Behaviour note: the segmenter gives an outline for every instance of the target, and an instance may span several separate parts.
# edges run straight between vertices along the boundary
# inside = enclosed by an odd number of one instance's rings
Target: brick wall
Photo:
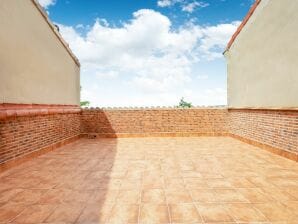
[[[121,136],[121,134],[145,134],[149,135],[160,134],[172,134],[181,135],[185,134],[210,135],[221,135],[227,133],[227,109],[204,109],[200,108],[188,109],[165,109],[161,108],[159,109],[108,109],[104,110],[98,109],[85,109],[82,111],[81,128],[82,133],[114,134]]]
[[[0,164],[18,158],[46,147],[51,147],[66,140],[80,136],[80,113],[68,113],[66,114],[53,114],[43,115],[12,117],[8,119],[0,120]]]
[[[296,153],[298,153],[298,111],[265,110],[239,109],[229,110],[229,131],[232,135],[239,136],[243,138],[276,148]]]
[[[171,109],[167,108],[145,109],[84,109],[81,111],[77,108],[37,108],[17,110],[11,108],[8,110],[0,107],[0,171],[3,164],[46,149],[51,149],[79,137],[81,133],[86,134],[95,134],[105,137],[163,136],[171,136],[230,135],[237,138],[241,138],[249,143],[257,143],[262,146],[268,146],[279,149],[283,152],[292,152],[297,161],[298,149],[298,111],[248,110],[229,110],[222,108],[213,108]],[[291,154],[286,157],[293,158]]]

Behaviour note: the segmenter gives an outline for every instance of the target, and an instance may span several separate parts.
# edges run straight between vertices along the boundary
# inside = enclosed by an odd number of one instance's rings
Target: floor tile
[[[165,223],[169,223],[170,221],[169,217],[168,206],[165,204],[160,204],[144,203],[146,204],[142,204],[140,210],[140,214],[139,223],[144,224]]]
[[[168,189],[185,189],[185,187],[184,180],[181,178],[174,178],[168,177],[166,178],[165,179],[165,188]]]
[[[12,220],[18,215],[26,208],[24,204],[14,203],[10,203],[3,205],[0,210],[0,223],[7,223]]]
[[[123,179],[121,185],[120,189],[123,190],[133,190],[137,189],[140,190],[141,188],[142,183],[141,179],[131,179],[125,178],[127,179]]]
[[[296,222],[297,222],[298,218],[298,201],[290,201],[292,202],[288,202],[285,204],[283,204],[287,207],[288,211],[290,214],[288,218],[288,223],[293,224]]]
[[[187,178],[202,178],[202,175],[197,171],[182,171],[181,174],[182,177]]]
[[[10,188],[6,189],[5,189],[0,192],[0,202],[2,203],[10,201],[13,197],[22,191],[23,191],[22,189]]]
[[[141,196],[141,192],[138,190],[120,190],[116,200],[116,203],[120,203],[135,204],[140,203]]]
[[[187,191],[183,190],[165,190],[166,198],[167,202],[170,203],[187,203],[192,202],[192,200],[189,193]]]
[[[169,206],[171,219],[172,223],[190,223],[188,222],[195,223],[195,222],[199,223],[202,221],[200,216],[196,208],[193,203],[181,203],[177,204],[170,204]]]
[[[26,209],[12,221],[15,223],[25,224],[28,223],[32,224],[33,223],[41,223],[52,213],[56,206],[57,205],[31,205],[33,206],[26,207]]]
[[[294,197],[297,202],[298,200],[298,187],[287,187],[283,189],[289,194]]]
[[[269,195],[265,195],[261,188],[240,188],[236,190],[245,197],[249,202],[253,203],[257,203],[273,201],[273,197],[272,199]]]
[[[248,202],[248,200],[238,192],[234,189],[215,189],[214,192],[215,196],[215,200],[218,202]]]
[[[207,187],[207,183],[206,183],[205,179],[199,178],[184,178],[184,180],[186,188],[190,189],[205,188]]]
[[[268,220],[272,222],[284,222],[288,221],[289,217],[290,217],[292,212],[289,211],[286,206],[285,206],[280,203],[276,202],[271,202],[273,203],[264,203],[254,204],[255,209],[256,208],[265,215]]]
[[[66,189],[51,189],[46,192],[46,193],[41,196],[37,202],[40,204],[58,204],[63,202],[65,198],[71,191],[72,190]]]
[[[72,223],[76,221],[82,211],[84,207],[84,205],[80,204],[59,204],[45,221],[46,222],[64,222],[68,223],[68,222]]]
[[[196,189],[190,190],[191,195],[193,200],[196,202],[215,202],[215,194],[214,189],[207,189],[201,188],[203,189]]]
[[[234,220],[225,204],[221,204],[209,203],[208,204],[196,203],[197,208],[205,223],[212,223],[225,222],[229,222],[233,223],[235,221]]]
[[[119,194],[120,190],[109,190],[97,189],[99,190],[95,190],[93,194],[89,200],[88,203],[99,204],[114,204],[116,201]]]
[[[139,209],[139,205],[131,204],[124,204],[118,203],[112,208],[110,216],[108,220],[108,223],[117,223],[121,224],[130,223],[138,223]]]
[[[231,204],[227,205],[228,210],[230,215],[238,222],[264,222],[268,221],[266,217],[259,211],[252,206],[252,204],[246,204],[242,203],[240,204],[234,203],[236,204]]]
[[[15,195],[11,200],[14,202],[18,202],[31,204],[37,202],[43,194],[47,192],[47,190],[35,189],[24,189],[24,190]]]
[[[79,217],[77,223],[83,224],[84,223],[103,223],[107,222],[110,216],[114,204],[110,204],[106,203],[105,204],[101,204],[95,203],[97,204],[87,204],[83,211]]]
[[[255,185],[246,178],[245,177],[241,177],[239,178],[227,178],[227,181],[230,182],[231,185],[235,188],[252,188],[256,187]]]
[[[221,178],[210,178],[212,179],[208,178],[210,179],[205,179],[206,182],[208,187],[213,188],[232,188],[232,184],[230,182],[225,179]]]
[[[145,176],[143,179],[142,186],[143,189],[163,189],[164,187],[164,179],[160,177],[149,177]]]
[[[287,192],[287,191],[282,188],[273,187],[270,187],[266,188],[262,188],[262,190],[264,193],[265,194],[277,201],[281,202],[286,201],[295,201],[296,199],[296,198],[288,193]]]
[[[163,189],[147,189],[142,191],[142,203],[150,203],[161,204],[165,204],[166,202],[165,193]]]

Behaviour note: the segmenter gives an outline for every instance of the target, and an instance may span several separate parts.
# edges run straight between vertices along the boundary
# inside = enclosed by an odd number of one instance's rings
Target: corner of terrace
[[[135,223],[146,224],[169,223],[244,224],[248,223],[269,224],[298,224],[298,105],[297,47],[293,45],[298,37],[296,26],[298,2],[290,0],[257,0],[225,51],[228,67],[228,105],[224,107],[171,108],[167,107],[137,108],[80,108],[80,64],[36,0],[0,1],[0,68],[0,223],[53,223],[76,223],[80,224],[111,223]],[[286,1],[292,7],[283,7]]]

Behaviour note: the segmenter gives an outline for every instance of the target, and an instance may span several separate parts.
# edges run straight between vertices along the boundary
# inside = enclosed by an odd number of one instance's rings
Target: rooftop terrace
[[[298,156],[297,47],[292,47],[298,38],[297,21],[298,1],[288,0],[257,1],[233,37],[225,52],[228,63],[228,107],[160,108],[80,108],[80,64],[47,16],[36,0],[25,1],[15,0],[0,1],[0,21],[1,25],[0,58],[1,65],[0,82],[0,224],[125,224],[129,223],[152,224],[197,224],[298,224]],[[93,94],[97,97],[106,97],[101,94]]]
[[[2,173],[0,177],[0,223],[126,223],[252,223],[265,224],[297,223],[298,217],[298,167],[297,163],[249,145],[229,137],[195,137],[193,138],[160,138],[82,139]]]

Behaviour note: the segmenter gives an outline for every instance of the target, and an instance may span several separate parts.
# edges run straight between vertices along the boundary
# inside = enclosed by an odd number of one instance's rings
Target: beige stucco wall
[[[262,0],[255,12],[237,38],[230,49],[225,54],[228,65],[228,107],[233,108],[298,108],[298,12],[298,0]]]
[[[0,103],[47,104],[57,104],[78,105],[80,96],[80,72],[79,65],[74,59],[51,28],[43,16],[34,3],[30,0],[0,0]]]

